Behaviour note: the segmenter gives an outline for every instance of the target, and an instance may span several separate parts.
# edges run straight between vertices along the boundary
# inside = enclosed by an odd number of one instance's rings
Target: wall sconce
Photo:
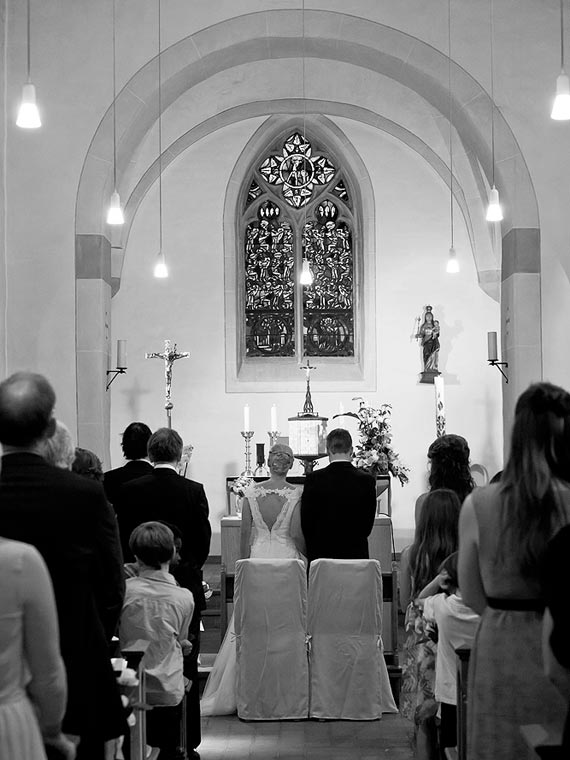
[[[501,372],[507,384],[509,382],[508,377],[502,368],[503,366],[508,368],[508,362],[503,362],[498,360],[497,333],[495,332],[488,332],[488,362],[490,366],[495,366]]]
[[[126,348],[127,340],[117,340],[117,364],[116,369],[108,369],[106,375],[113,375],[106,385],[106,390],[108,390],[111,384],[118,374],[125,374],[127,370],[127,355]]]

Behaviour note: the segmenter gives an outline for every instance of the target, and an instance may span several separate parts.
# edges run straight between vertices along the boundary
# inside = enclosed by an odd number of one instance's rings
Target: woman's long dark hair
[[[534,578],[547,543],[555,531],[566,520],[558,489],[561,481],[570,484],[570,394],[560,387],[547,383],[537,383],[529,387],[519,398],[516,406],[509,458],[500,481],[500,492],[503,498],[502,533],[508,549],[516,557],[521,573]]]
[[[432,491],[427,495],[421,510],[413,544],[410,550],[410,563],[412,596],[416,596],[437,574],[441,564],[447,557],[458,549],[458,525],[461,503],[456,493],[450,489],[437,489]]]
[[[470,450],[466,439],[456,434],[448,434],[438,438],[429,446],[428,455],[431,465],[429,480],[430,490],[440,489],[444,488],[453,490],[457,495],[461,503],[475,486],[471,473],[469,465]]]

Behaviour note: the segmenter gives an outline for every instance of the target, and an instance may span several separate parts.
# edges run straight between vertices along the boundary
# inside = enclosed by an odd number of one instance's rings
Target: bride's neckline
[[[285,486],[278,488],[266,488],[257,484],[254,488],[255,492],[260,492],[264,494],[275,494],[282,495],[291,492],[295,491],[296,489],[295,487],[291,487]]]

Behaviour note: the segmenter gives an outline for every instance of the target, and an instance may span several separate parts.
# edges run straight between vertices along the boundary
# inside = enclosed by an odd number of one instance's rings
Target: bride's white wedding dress
[[[250,558],[281,559],[304,559],[297,549],[291,535],[290,529],[293,512],[301,497],[302,488],[294,488],[268,489],[254,483],[243,493],[248,500],[252,516],[252,524]],[[237,710],[236,687],[237,668],[236,657],[236,647],[233,614],[201,699],[201,714],[205,716],[234,714]],[[259,503],[266,498],[275,496],[283,500],[283,505],[273,525],[270,529],[261,514]]]

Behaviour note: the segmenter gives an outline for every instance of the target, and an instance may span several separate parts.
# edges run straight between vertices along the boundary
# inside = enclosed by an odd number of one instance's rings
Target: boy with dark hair
[[[180,732],[181,707],[184,694],[183,657],[192,648],[188,638],[188,629],[194,609],[194,601],[191,591],[180,587],[169,571],[169,564],[176,553],[173,531],[162,523],[153,521],[140,524],[130,535],[129,545],[136,559],[138,575],[127,579],[125,601],[120,622],[119,637],[123,648],[140,639],[149,641],[150,645],[145,655],[146,702],[154,708],[147,714],[147,744],[161,749],[160,760],[173,760],[177,755]]]

